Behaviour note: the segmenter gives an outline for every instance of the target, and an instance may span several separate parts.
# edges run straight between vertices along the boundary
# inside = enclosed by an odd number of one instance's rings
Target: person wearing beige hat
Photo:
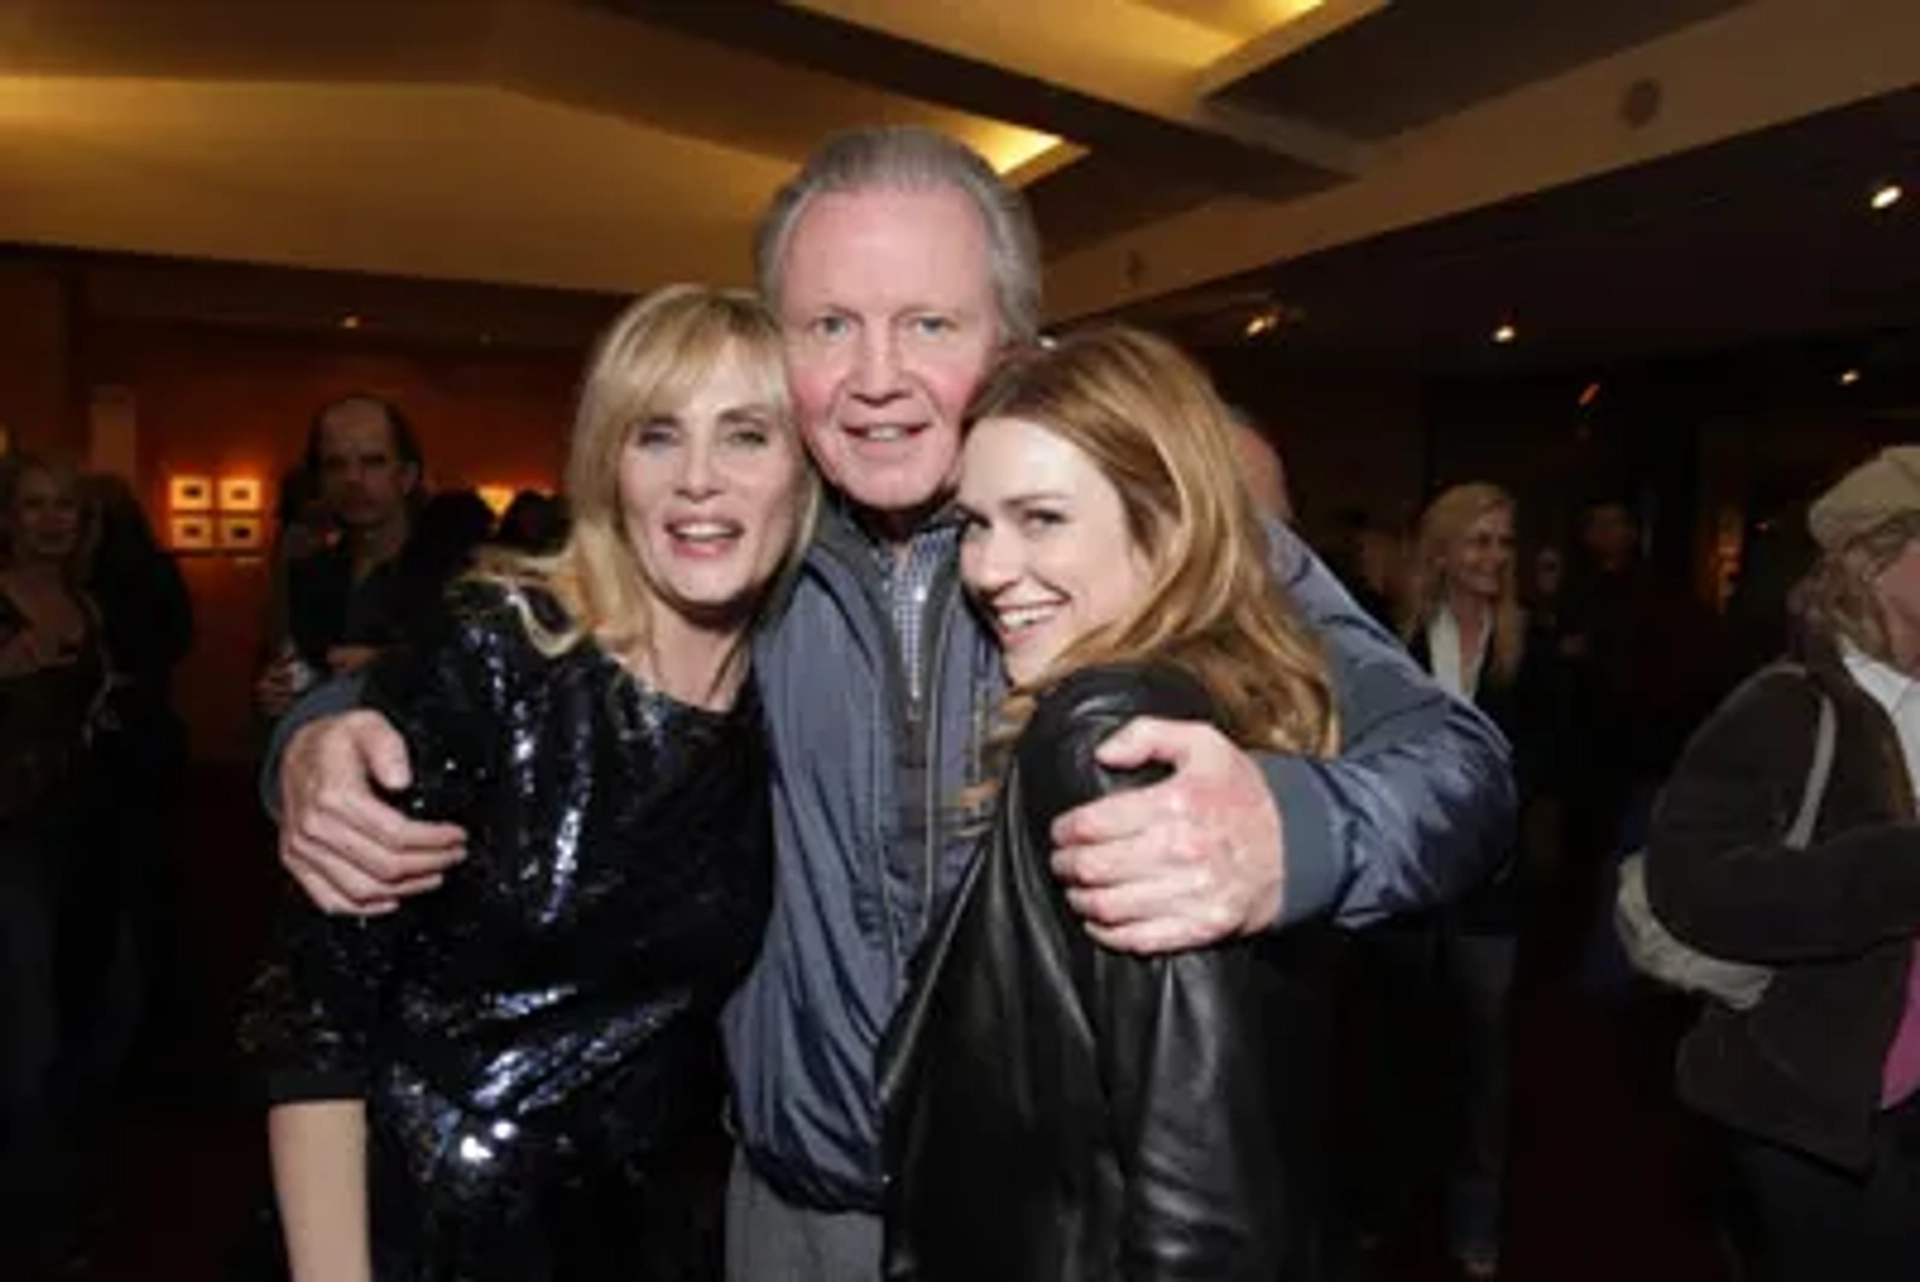
[[[1700,727],[1669,780],[1652,824],[1645,868],[1649,906],[1672,935],[1701,954],[1755,968],[1748,989],[1709,1000],[1678,1056],[1677,1079],[1681,1098],[1723,1127],[1750,1206],[1747,1276],[1757,1282],[1808,1279],[1879,1282],[1920,1276],[1920,833],[1920,446],[1890,448],[1845,476],[1812,505],[1807,519],[1820,559],[1792,593],[1793,637],[1787,657],[1750,678]]]
[[[1853,469],[1814,503],[1808,515],[1809,531],[1824,551],[1836,551],[1896,519],[1920,513],[1920,445],[1888,447],[1867,463]]]

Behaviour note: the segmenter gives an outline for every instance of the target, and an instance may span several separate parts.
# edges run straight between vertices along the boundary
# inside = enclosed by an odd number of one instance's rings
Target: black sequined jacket
[[[992,829],[942,928],[916,961],[916,980],[884,1046],[881,1075],[888,1163],[886,1276],[891,1280],[1033,1282],[1169,1279],[1271,1282],[1296,1266],[1301,1215],[1287,1176],[1306,1165],[1309,1130],[1283,1117],[1304,1100],[1277,1076],[1282,1056],[1318,1057],[1325,1045],[1285,1014],[1289,964],[1264,941],[1244,941],[1152,959],[1111,952],[1094,944],[1048,868],[1052,819],[1081,803],[1135,781],[1111,775],[1092,755],[1101,740],[1137,715],[1211,721],[1214,706],[1195,680],[1176,669],[1113,667],[1078,672],[1043,697],[1016,745]]]
[[[379,1278],[574,1278],[617,1265],[634,1277],[651,1174],[688,1128],[719,1116],[715,1013],[758,952],[771,891],[767,748],[751,683],[732,712],[710,713],[651,692],[590,641],[549,657],[530,640],[527,617],[553,628],[566,622],[555,601],[539,592],[470,581],[453,589],[446,613],[410,647],[384,655],[372,669],[365,698],[405,735],[416,779],[407,808],[466,826],[469,854],[440,887],[382,918],[327,918],[290,893],[280,962],[259,983],[245,1028],[274,1102],[359,1098],[367,1105],[375,1268]]]

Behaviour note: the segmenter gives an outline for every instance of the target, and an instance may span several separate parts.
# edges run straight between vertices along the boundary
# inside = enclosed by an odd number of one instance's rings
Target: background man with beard
[[[408,539],[421,490],[423,457],[410,423],[396,405],[374,396],[354,393],[322,407],[310,424],[304,460],[339,536],[332,546],[289,565],[287,593],[290,646],[270,663],[255,692],[261,710],[271,718],[285,711],[316,675],[355,672],[396,635],[403,608],[398,558]]]

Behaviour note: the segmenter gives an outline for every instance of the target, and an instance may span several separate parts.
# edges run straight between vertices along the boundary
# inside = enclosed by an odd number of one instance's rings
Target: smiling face
[[[768,393],[767,380],[732,350],[723,355],[677,411],[653,416],[632,426],[618,459],[617,488],[622,522],[642,575],[659,602],[691,622],[707,626],[733,626],[752,610],[764,588],[779,568],[795,536],[806,493],[806,464],[796,432]]]
[[[1920,540],[1909,540],[1894,558],[1871,579],[1871,588],[1881,608],[1887,629],[1891,658],[1895,665],[1910,673],[1920,670]]]
[[[802,212],[784,251],[778,294],[790,390],[807,444],[826,479],[891,533],[906,533],[927,510],[945,500],[953,484],[964,408],[999,350],[998,321],[985,227],[977,210],[957,188],[946,186],[920,190],[876,189],[818,194]]]
[[[960,557],[962,579],[999,641],[1009,677],[1020,685],[1034,683],[1069,646],[1092,630],[1128,616],[1142,600],[1151,582],[1150,566],[1133,539],[1120,493],[1085,452],[1037,423],[997,416],[974,425],[963,452],[957,504],[967,519]]]
[[[81,527],[79,498],[71,478],[43,466],[31,466],[20,475],[15,486],[11,511],[6,513],[13,560],[17,563],[57,564],[70,558],[77,548]]]
[[[1515,534],[1513,512],[1506,506],[1495,506],[1483,512],[1464,527],[1445,550],[1441,571],[1446,583],[1454,591],[1481,597],[1491,601],[1499,599],[1505,589],[1514,560]]]

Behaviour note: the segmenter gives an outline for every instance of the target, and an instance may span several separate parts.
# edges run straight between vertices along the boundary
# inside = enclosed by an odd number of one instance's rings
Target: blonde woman
[[[1468,483],[1451,487],[1432,500],[1419,521],[1398,604],[1398,630],[1414,657],[1444,689],[1481,709],[1510,739],[1522,808],[1537,798],[1546,779],[1559,705],[1551,644],[1537,638],[1518,600],[1515,503],[1508,491],[1489,483]],[[1448,1166],[1448,1247],[1468,1278],[1494,1278],[1499,1268],[1508,1109],[1509,1010],[1519,927],[1516,878],[1518,828],[1487,863],[1498,871],[1438,921],[1440,981],[1452,1023],[1447,1040],[1459,1058],[1459,1144]],[[1408,976],[1404,982],[1424,985],[1426,977]]]
[[[274,1180],[294,1282],[417,1282],[445,1278],[556,1282],[665,1276],[683,1216],[677,1182],[655,1179],[689,1129],[712,1115],[714,1017],[758,952],[771,886],[766,743],[746,664],[748,636],[809,522],[815,488],[788,409],[777,326],[751,297],[683,285],[634,305],[606,334],[584,380],[566,478],[576,517],[568,543],[551,556],[507,559],[459,585],[421,642],[375,661],[364,697],[403,733],[413,769],[411,813],[464,826],[468,852],[439,891],[369,921],[328,918],[301,901],[289,917],[287,964],[266,977],[250,1030],[269,1069]]]
[[[98,800],[92,743],[109,680],[108,656],[94,604],[80,587],[90,524],[75,471],[56,459],[22,455],[0,464],[0,1134],[17,1135],[44,1123],[55,1058],[68,1011],[56,1011],[55,995],[81,959],[66,953],[56,924],[70,905],[83,908],[93,889],[72,875],[87,851],[85,819]]]
[[[77,473],[64,462],[32,455],[9,460],[0,474],[0,712],[5,732],[0,738],[0,823],[8,833],[41,836],[66,833],[75,819],[88,731],[108,681],[107,662],[97,608],[81,586],[91,530]]]
[[[1316,758],[1333,753],[1339,734],[1328,666],[1271,578],[1267,538],[1239,476],[1229,416],[1197,369],[1164,342],[1120,328],[1071,336],[1049,351],[1013,362],[986,385],[970,410],[957,502],[964,519],[960,571],[972,601],[1000,645],[1012,690],[1003,712],[1007,766],[983,848],[944,925],[921,956],[919,976],[882,1057],[890,1168],[888,1277],[904,1279],[1208,1278],[1269,1280],[1302,1256],[1310,1192],[1289,1185],[1307,1165],[1290,1157],[1309,1147],[1275,1075],[1283,1056],[1314,1057],[1313,1039],[1282,1015],[1291,966],[1245,942],[1152,959],[1109,951],[1094,942],[1048,867],[1049,827],[1060,814],[1130,782],[1099,764],[1102,741],[1136,715],[1213,722],[1246,748]]]
[[[1682,1099],[1724,1127],[1754,1214],[1748,1276],[1756,1282],[1892,1282],[1920,1277],[1920,741],[1920,446],[1892,448],[1851,472],[1811,507],[1807,524],[1821,555],[1792,595],[1790,662],[1765,669],[1729,697],[1695,735],[1667,783],[1653,818],[1646,860],[1648,902],[1663,924],[1684,943],[1713,956],[1772,969],[1762,996],[1747,1009],[1711,1002],[1682,1044],[1676,1075]],[[1808,841],[1788,837],[1796,816],[1811,803],[1813,823]],[[1823,783],[1814,784],[1822,739],[1829,750]]]

